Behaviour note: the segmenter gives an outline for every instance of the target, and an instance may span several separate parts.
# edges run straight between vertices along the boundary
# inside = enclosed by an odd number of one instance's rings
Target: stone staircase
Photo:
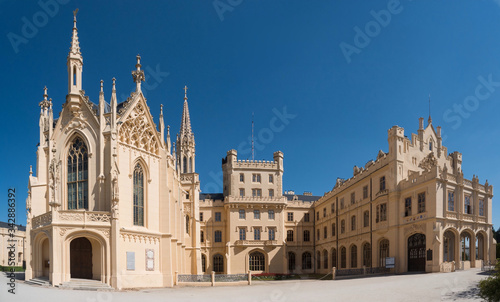
[[[85,279],[72,279],[68,282],[63,282],[59,287],[63,289],[81,290],[98,291],[110,291],[115,290],[107,284],[101,282],[101,281]]]
[[[47,278],[32,278],[34,279],[26,280],[25,282],[26,284],[35,285],[46,287],[49,287],[50,285],[49,279]]]

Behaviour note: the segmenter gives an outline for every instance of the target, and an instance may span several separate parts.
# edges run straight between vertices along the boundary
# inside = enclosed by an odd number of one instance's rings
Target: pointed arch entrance
[[[417,272],[419,271],[424,272],[426,263],[426,237],[424,234],[418,233],[413,235],[408,238],[408,271],[410,272],[412,271]]]
[[[93,269],[92,262],[92,244],[87,238],[83,237],[79,237],[71,241],[70,246],[70,268],[71,278],[90,279],[93,277],[92,270]]]

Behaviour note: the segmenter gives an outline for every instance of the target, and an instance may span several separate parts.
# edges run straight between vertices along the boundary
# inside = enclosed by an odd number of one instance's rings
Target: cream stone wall
[[[25,227],[16,225],[14,227],[14,232],[10,232],[10,228],[8,224],[0,221],[0,266],[12,266],[9,262],[9,254],[10,248],[13,244],[15,248],[15,253],[14,262],[15,266],[23,266],[24,256],[25,258],[26,234]]]

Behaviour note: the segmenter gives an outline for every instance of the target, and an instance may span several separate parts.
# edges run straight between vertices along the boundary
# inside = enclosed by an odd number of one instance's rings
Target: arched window
[[[73,86],[77,85],[76,84],[76,66],[73,66],[73,73],[72,78]]]
[[[465,232],[461,234],[461,260],[464,261],[469,261],[471,260],[470,255],[470,249],[471,237],[469,233]]]
[[[289,272],[293,272],[295,269],[295,261],[296,263],[295,257],[295,253],[291,252],[288,252],[288,268]]]
[[[206,256],[203,254],[202,253],[201,260],[202,272],[205,273],[206,271]]]
[[[186,215],[186,222],[185,220],[186,226],[186,234],[188,234],[189,236],[190,232],[190,221],[189,216]]]
[[[443,252],[443,262],[450,262],[455,261],[454,249],[455,247],[455,237],[454,233],[448,230],[444,233]]]
[[[354,214],[351,218],[351,229],[352,231],[356,230],[356,217]]]
[[[346,249],[345,247],[341,247],[341,268],[346,268]]]
[[[357,247],[356,245],[352,245],[351,248],[351,268],[356,268],[357,266]]]
[[[386,257],[389,257],[389,241],[386,239],[382,239],[384,240],[380,241],[379,250],[379,259],[380,267],[385,267],[385,263]]]
[[[313,268],[312,267],[312,258],[310,253],[308,252],[304,252],[302,255],[302,269],[304,270]]]
[[[213,256],[213,271],[217,273],[223,273],[224,271],[224,259],[222,255],[218,254],[217,254]]]
[[[326,269],[328,268],[328,254],[327,250],[324,250],[323,253],[323,268]]]
[[[370,243],[365,243],[363,246],[363,266],[367,267],[371,267],[371,247]]]
[[[68,209],[88,209],[88,150],[86,144],[81,138],[77,137],[74,140],[69,149],[67,161],[67,180],[68,202]]]
[[[138,162],[134,168],[133,179],[133,203],[134,225],[140,226],[144,226],[144,173],[141,166]]]
[[[183,158],[183,162],[182,169],[183,173],[187,173],[187,157],[184,156]]]
[[[191,156],[189,159],[189,173],[192,173],[193,171],[193,160]]]
[[[482,234],[480,232],[476,237],[476,260],[484,260],[484,238]]]
[[[345,220],[341,220],[341,234],[344,234],[345,232]]]
[[[332,267],[337,267],[337,253],[336,249],[332,249],[331,258],[332,256]]]
[[[316,255],[317,269],[320,269],[321,267],[321,254],[318,250],[316,253]]]
[[[305,242],[309,242],[310,240],[310,231],[308,230],[304,230],[303,235],[303,241]]]
[[[256,251],[256,252],[251,253],[249,257],[249,270],[254,271],[265,271],[265,255],[260,252]]]

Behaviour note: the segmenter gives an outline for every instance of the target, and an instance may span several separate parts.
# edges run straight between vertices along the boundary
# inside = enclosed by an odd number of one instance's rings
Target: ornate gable
[[[156,155],[159,155],[160,141],[156,129],[156,127],[153,122],[147,106],[141,95],[140,93],[134,106],[131,106],[126,114],[119,119],[124,123],[120,126],[119,133],[119,141],[130,146],[147,151]]]

